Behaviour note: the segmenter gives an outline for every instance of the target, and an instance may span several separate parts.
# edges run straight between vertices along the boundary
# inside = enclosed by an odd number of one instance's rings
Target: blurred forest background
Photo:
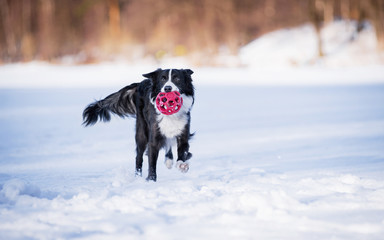
[[[292,27],[311,22],[320,35],[322,26],[328,22],[342,19],[358,21],[356,32],[359,32],[364,26],[364,22],[369,21],[375,30],[378,43],[378,51],[384,51],[384,0],[0,0],[0,63],[40,60],[54,62],[59,62],[66,56],[73,56],[77,63],[91,63],[104,60],[110,60],[117,56],[122,56],[129,59],[145,56],[151,56],[160,60],[164,55],[173,56],[190,56],[205,58],[223,51],[236,55],[240,48],[261,35],[281,28]],[[320,41],[319,40],[318,52],[319,58],[323,55]]]

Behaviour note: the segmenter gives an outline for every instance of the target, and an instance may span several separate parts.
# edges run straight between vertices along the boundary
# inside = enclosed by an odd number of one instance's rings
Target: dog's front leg
[[[189,164],[188,160],[192,157],[192,155],[189,151],[189,142],[188,144],[189,138],[189,131],[182,135],[177,139],[177,148],[178,152],[177,165],[176,163],[177,169],[178,167],[180,171],[185,173],[186,172],[189,170]]]
[[[157,164],[157,160],[159,152],[159,146],[158,148],[157,144],[149,144],[148,151],[148,158],[149,164],[148,177],[145,179],[148,181],[156,181],[157,179],[156,168]]]

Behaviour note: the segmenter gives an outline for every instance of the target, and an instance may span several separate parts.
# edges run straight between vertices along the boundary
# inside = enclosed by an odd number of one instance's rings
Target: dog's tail
[[[139,84],[140,83],[134,83],[125,87],[117,92],[110,95],[103,99],[90,104],[84,109],[83,114],[83,125],[87,126],[95,124],[98,120],[105,122],[110,121],[111,117],[110,113],[113,113],[123,118],[127,116],[136,117],[136,106],[135,104],[136,90]]]

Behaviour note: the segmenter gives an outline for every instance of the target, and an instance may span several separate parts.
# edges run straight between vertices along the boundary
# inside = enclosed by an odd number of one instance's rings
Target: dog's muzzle
[[[178,112],[181,108],[183,103],[183,99],[178,91],[174,91],[170,92],[161,92],[157,95],[156,100],[156,105],[159,111],[163,114],[167,115],[171,115]]]

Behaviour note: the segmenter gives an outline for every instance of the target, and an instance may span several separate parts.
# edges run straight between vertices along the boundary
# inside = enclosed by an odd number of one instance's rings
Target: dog
[[[136,132],[135,136],[136,146],[136,164],[135,175],[142,177],[142,172],[143,156],[146,152],[148,156],[148,174],[147,181],[157,181],[157,176],[156,169],[158,156],[161,149],[165,148],[165,164],[170,170],[173,165],[173,159],[172,146],[177,143],[177,159],[176,166],[180,171],[186,173],[189,169],[189,159],[193,156],[189,151],[190,146],[189,141],[193,135],[190,133],[191,111],[194,101],[194,89],[191,76],[194,72],[189,69],[160,69],[143,75],[145,79],[138,83],[133,83],[110,95],[103,99],[90,104],[83,110],[83,125],[88,126],[94,125],[98,121],[108,122],[111,118],[111,113],[123,118],[126,117],[132,117],[136,118]],[[180,95],[182,99],[182,104],[176,113],[169,115],[164,114],[156,107],[156,97],[161,93],[168,93],[172,91],[177,91]]]

